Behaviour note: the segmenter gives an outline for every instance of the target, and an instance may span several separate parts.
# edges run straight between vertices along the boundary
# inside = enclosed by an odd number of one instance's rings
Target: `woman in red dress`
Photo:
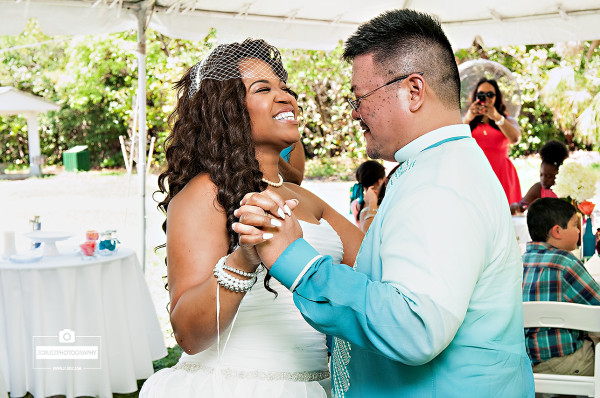
[[[508,156],[509,146],[518,142],[521,134],[517,120],[507,115],[501,92],[496,81],[492,79],[483,79],[478,82],[472,96],[472,102],[463,119],[464,123],[470,125],[473,137],[482,149],[488,159],[504,190],[509,204],[518,202],[521,198],[520,182],[515,168]]]

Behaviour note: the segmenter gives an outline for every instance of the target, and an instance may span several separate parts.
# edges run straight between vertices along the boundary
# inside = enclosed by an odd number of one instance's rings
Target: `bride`
[[[363,236],[362,232],[318,197],[295,184],[283,183],[278,171],[279,152],[299,140],[297,95],[286,85],[287,73],[283,67],[279,51],[261,40],[249,40],[218,46],[201,62],[192,67],[177,84],[178,101],[170,120],[172,130],[166,142],[167,169],[159,176],[159,190],[167,196],[158,206],[168,213],[164,226],[167,237],[167,272],[170,297],[170,318],[176,340],[185,351],[176,366],[160,371],[145,381],[139,397],[325,397],[331,395],[325,337],[306,323],[293,303],[292,293],[270,276],[262,266],[252,242],[240,241],[232,226],[236,223],[240,202],[246,193],[257,191],[277,192],[287,203],[268,212],[245,214],[241,223],[256,225],[268,224],[275,230],[291,212],[301,221],[304,237],[324,255],[331,255],[336,263],[353,264]],[[267,239],[271,236],[268,229],[261,237]]]

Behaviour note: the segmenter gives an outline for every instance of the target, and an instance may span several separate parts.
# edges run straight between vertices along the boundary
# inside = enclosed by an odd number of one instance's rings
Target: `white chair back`
[[[580,304],[560,302],[523,302],[524,328],[531,328],[542,327],[572,329],[600,333],[600,306],[595,306]],[[535,389],[536,393],[551,393],[581,395],[592,397],[600,397],[600,343],[595,348],[595,359],[594,376],[577,376],[534,373]]]
[[[9,398],[9,396],[7,388],[3,378],[2,372],[0,372],[0,398]]]

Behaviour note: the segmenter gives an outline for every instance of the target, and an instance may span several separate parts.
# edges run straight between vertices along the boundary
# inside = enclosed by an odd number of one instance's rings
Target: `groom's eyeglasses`
[[[360,102],[372,94],[376,91],[382,88],[392,84],[403,80],[409,77],[415,73],[405,75],[396,78],[373,90],[355,99],[347,98],[347,100],[351,107],[357,112],[359,112]],[[415,74],[423,75],[423,72],[417,72]]]

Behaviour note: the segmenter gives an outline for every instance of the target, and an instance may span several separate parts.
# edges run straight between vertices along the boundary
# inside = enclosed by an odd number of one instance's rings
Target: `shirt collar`
[[[551,249],[560,250],[546,242],[534,241],[530,242],[528,242],[526,246],[526,250],[527,252],[532,251],[542,251]]]
[[[416,156],[421,151],[440,141],[450,138],[461,136],[467,136],[471,137],[470,127],[466,124],[453,125],[445,126],[429,132],[415,139],[400,149],[395,153],[394,157],[397,162],[401,163],[412,157]]]

